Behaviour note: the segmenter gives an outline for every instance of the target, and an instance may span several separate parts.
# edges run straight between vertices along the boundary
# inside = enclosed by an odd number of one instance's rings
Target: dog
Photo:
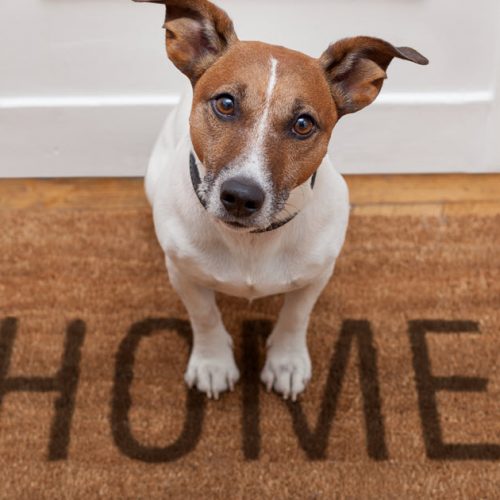
[[[341,175],[334,169],[327,151],[334,126],[342,116],[359,111],[374,101],[381,90],[389,64],[395,57],[425,66],[429,61],[414,49],[394,46],[380,39],[363,36],[344,39],[330,45],[318,60],[291,49],[259,42],[240,42],[228,14],[207,0],[133,0],[166,5],[166,50],[171,61],[191,82],[192,93],[169,116],[154,149],[145,178],[146,193],[152,207],[156,233],[163,250],[170,281],[187,309],[193,332],[193,344],[185,377],[186,383],[213,398],[233,388],[239,377],[231,338],[224,325],[215,298],[215,291],[251,300],[277,294],[285,294],[284,304],[267,343],[267,356],[260,378],[267,388],[295,401],[306,388],[312,373],[306,338],[310,315],[319,296],[330,279],[345,239],[350,209],[348,189]]]

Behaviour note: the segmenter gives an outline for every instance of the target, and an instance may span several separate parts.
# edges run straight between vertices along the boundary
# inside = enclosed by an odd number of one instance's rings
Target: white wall
[[[139,175],[143,173],[150,149],[166,113],[176,102],[185,82],[164,56],[163,6],[134,3],[130,0],[1,0],[0,15],[0,176]],[[389,78],[376,104],[358,114],[344,118],[335,130],[332,152],[340,170],[348,173],[403,172],[500,171],[500,97],[499,73],[500,27],[500,2],[496,0],[455,1],[450,0],[219,0],[219,4],[231,14],[241,39],[258,39],[291,47],[318,56],[331,41],[345,36],[365,34],[383,37],[395,44],[414,46],[431,60],[431,66],[422,67],[396,60],[389,69]]]

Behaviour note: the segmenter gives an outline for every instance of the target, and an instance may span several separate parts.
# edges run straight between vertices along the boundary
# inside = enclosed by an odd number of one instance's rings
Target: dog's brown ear
[[[362,37],[347,38],[332,44],[321,56],[320,61],[326,73],[338,111],[339,117],[349,113],[353,113],[360,110],[373,102],[381,90],[384,81],[387,77],[386,70],[394,57],[406,60],[422,65],[428,64],[428,60],[414,49],[406,47],[396,47],[380,39],[360,36]]]
[[[238,40],[231,20],[225,12],[207,0],[133,0],[137,2],[147,2],[165,4],[167,10],[165,23],[167,52],[169,57],[179,70],[187,76],[194,85],[202,75],[227,49],[232,43]]]

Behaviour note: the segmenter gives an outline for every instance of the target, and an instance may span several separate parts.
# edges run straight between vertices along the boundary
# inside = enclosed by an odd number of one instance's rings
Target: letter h
[[[52,421],[48,451],[48,460],[55,461],[67,459],[70,439],[71,424],[75,406],[75,398],[78,385],[80,369],[81,349],[84,341],[86,328],[84,321],[76,320],[70,323],[67,329],[63,354],[60,369],[54,377],[28,377],[24,376],[8,377],[12,353],[18,326],[17,318],[7,318],[1,323],[0,330],[0,411],[5,395],[12,392],[57,392],[59,396],[54,403],[55,415]]]

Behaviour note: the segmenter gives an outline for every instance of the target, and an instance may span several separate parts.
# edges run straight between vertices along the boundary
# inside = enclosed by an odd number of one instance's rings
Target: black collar
[[[201,183],[201,179],[195,157],[193,153],[190,153],[190,174],[192,182],[193,188],[202,206],[207,210],[207,204],[205,200],[200,196],[199,191],[199,187]],[[282,227],[288,223],[292,220],[297,216],[299,212],[296,213],[281,221],[272,224],[266,228],[257,230],[251,231],[252,234],[256,234],[269,232],[277,229]],[[316,180],[317,172],[315,172],[311,178],[311,187],[313,190]]]

